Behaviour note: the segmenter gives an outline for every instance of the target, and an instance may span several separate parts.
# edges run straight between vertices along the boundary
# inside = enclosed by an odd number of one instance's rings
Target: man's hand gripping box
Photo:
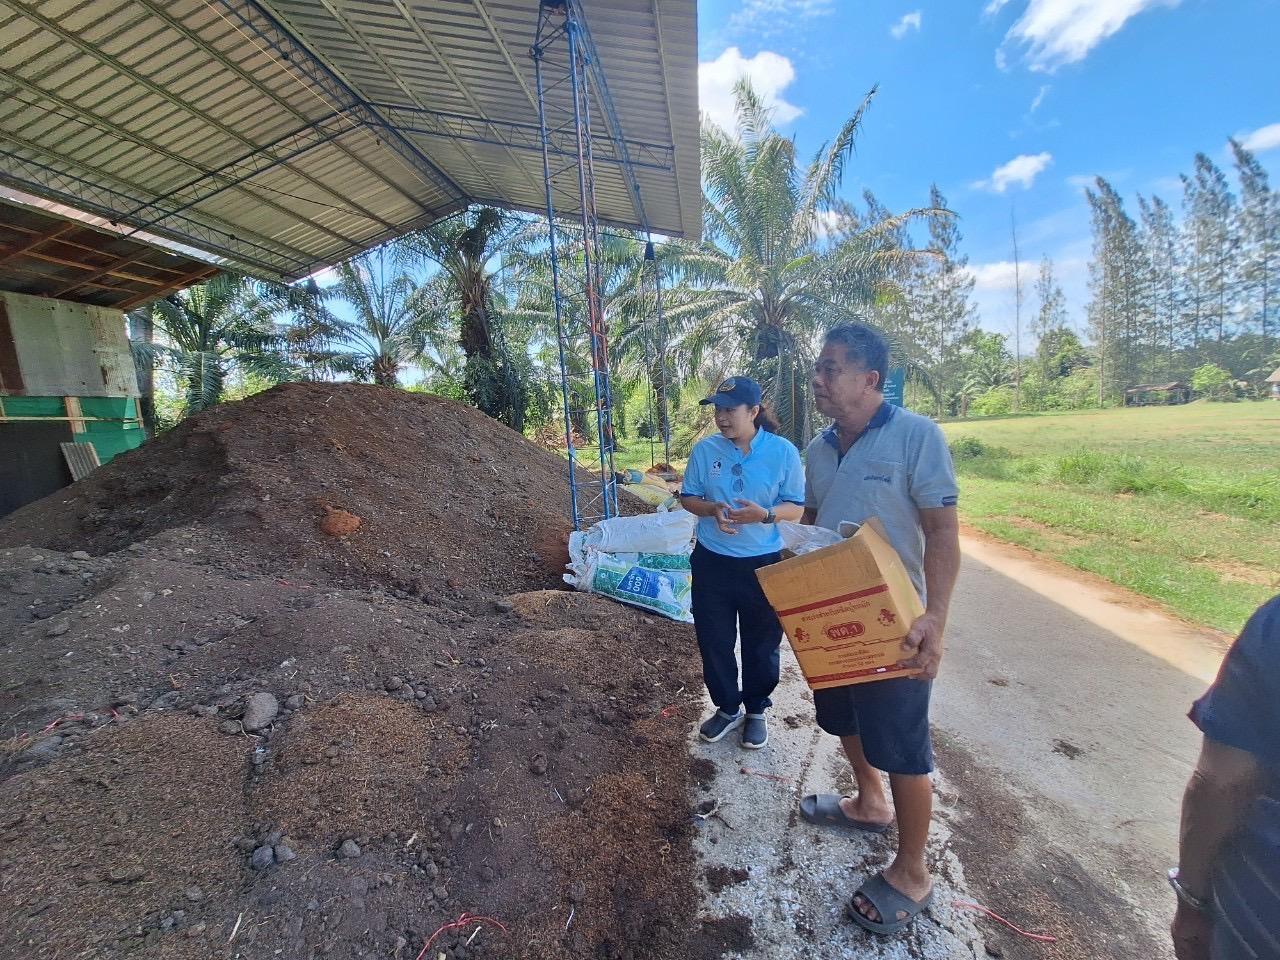
[[[852,536],[836,544],[759,569],[755,572],[785,631],[810,687],[816,690],[902,676],[913,676],[920,671],[897,666],[905,656],[901,644],[912,624],[925,610],[898,554],[878,529],[878,521],[868,521]]]

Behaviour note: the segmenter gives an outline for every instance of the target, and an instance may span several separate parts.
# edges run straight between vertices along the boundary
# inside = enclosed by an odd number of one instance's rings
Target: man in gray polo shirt
[[[824,731],[839,737],[853,768],[858,793],[846,799],[832,793],[803,797],[800,811],[810,821],[839,828],[885,832],[897,817],[899,850],[891,866],[865,882],[850,902],[849,917],[873,933],[894,933],[908,925],[930,903],[933,883],[924,858],[932,810],[932,754],[928,714],[932,680],[938,672],[949,603],[959,567],[957,488],[950,456],[942,431],[929,419],[885,403],[883,393],[889,355],[885,339],[871,327],[853,323],[831,330],[818,359],[813,380],[817,407],[834,422],[809,444],[806,453],[806,505],[804,521],[835,530],[843,522],[879,518],[925,603],[926,611],[912,626],[904,643],[903,662],[922,669],[919,678],[898,678],[818,691],[814,694],[817,722]],[[885,795],[880,771],[888,772],[893,805]]]

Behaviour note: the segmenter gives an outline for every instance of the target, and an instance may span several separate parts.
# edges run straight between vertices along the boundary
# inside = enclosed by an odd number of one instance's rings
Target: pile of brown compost
[[[717,955],[725,943],[699,922],[691,841],[691,772],[685,738],[698,684],[695,644],[689,627],[557,588],[568,527],[565,462],[466,406],[435,397],[351,384],[294,384],[211,409],[100,469],[85,480],[0,521],[0,947],[0,956],[349,958],[685,958]]]

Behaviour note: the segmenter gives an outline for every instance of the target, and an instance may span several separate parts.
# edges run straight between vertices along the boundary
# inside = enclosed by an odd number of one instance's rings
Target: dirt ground
[[[743,929],[698,917],[686,728],[693,715],[686,692],[699,682],[690,628],[557,588],[566,532],[563,462],[461,404],[367,386],[288,385],[197,417],[76,485],[0,521],[0,957],[419,957],[504,957],[699,958],[746,942]]]

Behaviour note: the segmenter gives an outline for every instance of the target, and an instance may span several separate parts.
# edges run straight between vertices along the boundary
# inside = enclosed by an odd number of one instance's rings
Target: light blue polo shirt
[[[957,505],[958,491],[951,456],[940,427],[927,417],[884,403],[842,459],[834,425],[818,435],[806,449],[806,507],[816,511],[815,525],[837,531],[841,521],[863,522],[871,516],[880,519],[923,601],[926,597],[923,567],[924,539],[919,520],[919,510]]]
[[[750,500],[767,509],[782,503],[804,504],[804,471],[797,448],[787,439],[759,428],[746,455],[735,444],[719,433],[701,440],[693,449],[684,476],[682,494],[736,507],[738,499]],[[713,517],[699,517],[696,536],[700,545],[714,552],[731,557],[753,557],[780,551],[784,547],[776,524],[746,523],[739,526],[737,535],[723,534]]]

